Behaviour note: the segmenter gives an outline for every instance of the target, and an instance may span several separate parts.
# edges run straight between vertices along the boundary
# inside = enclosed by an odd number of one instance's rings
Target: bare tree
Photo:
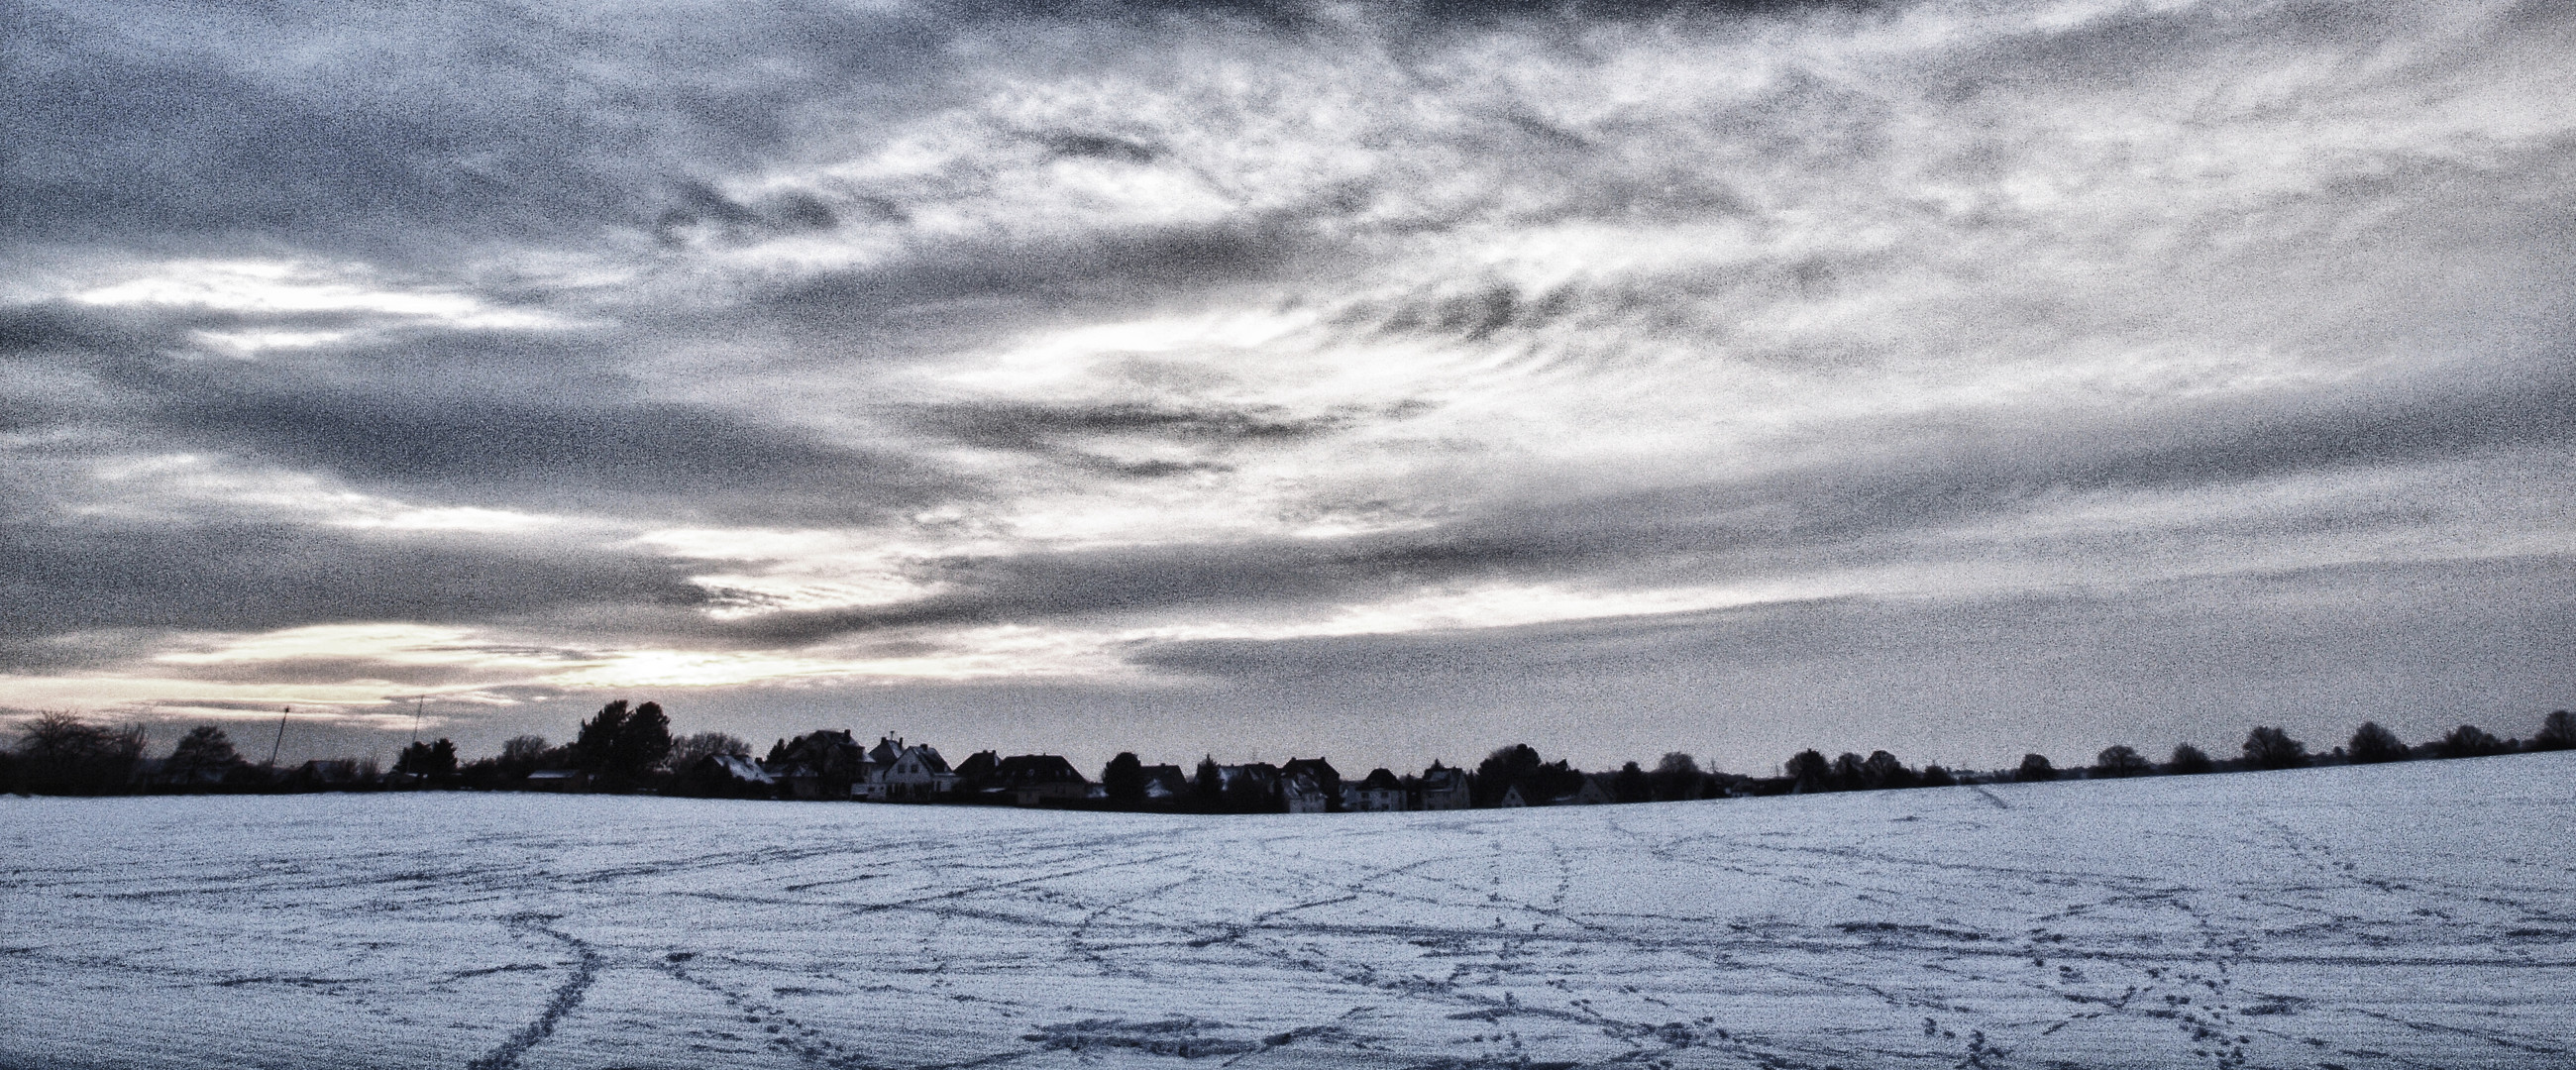
[[[2248,764],[2258,769],[2273,770],[2304,767],[2309,764],[2310,759],[2304,744],[2292,738],[2280,727],[2257,727],[2250,732],[2243,746],[2244,756]]]
[[[2365,721],[2349,740],[2346,753],[2350,761],[2357,764],[2385,763],[2404,759],[2408,752],[2406,745],[2392,732],[2374,721]]]
[[[2173,749],[2166,765],[2166,772],[2178,775],[2201,775],[2214,771],[2215,763],[2206,753],[2190,743],[2180,743]]]
[[[2531,739],[2527,745],[2529,749],[2537,751],[2576,749],[2576,714],[2566,710],[2557,710],[2546,716],[2541,729]]]
[[[1662,801],[1700,799],[1704,790],[1705,777],[1692,755],[1681,752],[1669,752],[1662,757],[1657,766],[1648,776],[1655,798]]]
[[[696,733],[675,740],[666,759],[667,767],[676,770],[690,769],[705,758],[720,755],[750,756],[752,747],[745,741],[725,733],[709,731]]]
[[[2098,753],[2093,769],[2095,775],[2100,777],[2123,778],[2145,775],[2153,771],[2151,764],[2131,746],[2124,744],[2116,744]]]
[[[2436,753],[2443,758],[2465,758],[2490,756],[2510,752],[2512,745],[2475,726],[2464,724],[2452,730],[2434,745]]]
[[[113,729],[92,725],[65,711],[41,713],[26,725],[16,753],[25,790],[42,794],[103,794],[125,790],[146,743],[140,724]]]

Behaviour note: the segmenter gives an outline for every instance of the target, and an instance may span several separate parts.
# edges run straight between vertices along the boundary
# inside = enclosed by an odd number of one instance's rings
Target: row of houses
[[[1063,756],[1043,754],[1003,756],[987,749],[952,765],[932,746],[885,735],[872,746],[860,743],[849,731],[820,731],[778,742],[764,759],[742,754],[711,754],[678,774],[678,787],[689,794],[883,802],[980,802],[1027,806],[1095,805],[1284,812],[1462,810],[1470,804],[1467,772],[1435,762],[1420,775],[1400,777],[1384,767],[1348,783],[1324,758],[1294,759],[1280,765],[1202,763],[1195,775],[1169,764],[1134,767],[1136,773],[1117,785],[1092,781]]]

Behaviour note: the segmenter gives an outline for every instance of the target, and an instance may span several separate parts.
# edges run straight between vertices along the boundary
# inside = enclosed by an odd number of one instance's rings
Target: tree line
[[[64,712],[42,713],[25,723],[15,746],[0,750],[0,789],[24,794],[95,795],[147,792],[251,792],[426,787],[497,789],[525,787],[540,774],[578,775],[585,790],[717,794],[696,780],[715,755],[748,758],[752,748],[736,737],[715,731],[675,737],[660,705],[619,700],[581,722],[574,740],[559,745],[532,734],[507,740],[497,755],[464,762],[448,738],[413,742],[400,751],[390,775],[364,760],[323,760],[282,769],[243,758],[219,725],[191,727],[164,759],[147,759],[142,725],[101,726]],[[2318,753],[2277,725],[2251,729],[2234,758],[2216,758],[2190,743],[2177,744],[2159,763],[2127,743],[2104,748],[2089,764],[2062,768],[2036,752],[2006,770],[1960,771],[1934,764],[1912,767],[1885,750],[1828,757],[1813,748],[1793,754],[1774,777],[1704,770],[1689,753],[1667,753],[1650,770],[1631,760],[1610,773],[1588,773],[1521,743],[1495,749],[1464,776],[1470,806],[1545,805],[1570,800],[1628,803],[1801,793],[2287,769],[2319,764],[2369,764],[2576,749],[2576,713],[2551,711],[2528,739],[2508,739],[2467,723],[2412,746],[2375,721],[2365,722],[2342,744]],[[1147,770],[1133,753],[1121,753],[1102,770],[1099,804],[1110,808],[1250,812],[1281,809],[1279,769],[1267,777],[1228,777],[1212,758],[1202,762],[1180,791],[1149,799]],[[1339,775],[1317,758],[1308,763],[1332,779],[1332,809],[1340,809]]]

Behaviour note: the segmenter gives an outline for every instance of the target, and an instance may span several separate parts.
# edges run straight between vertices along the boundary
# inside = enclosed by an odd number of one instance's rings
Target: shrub
[[[2169,757],[2166,767],[2167,772],[2178,775],[2198,775],[2211,773],[2214,769],[2214,762],[2203,751],[2188,743],[2183,743],[2176,746]]]
[[[2512,749],[2510,744],[2474,726],[2463,724],[2453,729],[2433,745],[2437,756],[2447,759],[2491,756],[2506,753]]]
[[[2024,756],[2014,774],[2014,779],[2018,782],[2041,782],[2052,781],[2058,778],[2058,772],[2046,757],[2035,752]]]
[[[2243,746],[2244,757],[2249,765],[2258,769],[2273,770],[2303,767],[2309,764],[2309,757],[2304,744],[2292,738],[2281,727],[2257,727],[2250,732]]]
[[[2095,776],[2122,778],[2145,775],[2153,771],[2150,763],[2132,747],[2125,744],[2116,744],[2099,752],[2094,767]]]
[[[2542,727],[2527,744],[2528,749],[2536,751],[2576,749],[2576,714],[2566,710],[2558,710],[2551,713],[2544,718]]]
[[[2374,721],[2366,721],[2353,735],[2347,744],[2347,754],[2350,761],[2357,764],[2381,763],[2401,760],[2407,757],[2407,748],[2394,733]]]

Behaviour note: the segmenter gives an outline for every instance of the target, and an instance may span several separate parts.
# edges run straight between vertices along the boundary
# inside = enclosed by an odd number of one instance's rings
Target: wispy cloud
[[[1053,702],[1077,752],[1161,700],[1231,712],[1226,737],[1293,741],[1383,698],[1382,739],[1472,747],[1369,651],[1441,666],[1480,734],[1556,704],[1571,677],[1638,707],[1615,733],[1556,731],[1561,748],[1774,747],[1775,734],[1709,730],[1697,699],[1565,666],[1576,655],[1660,681],[1755,633],[1943,652],[1942,677],[2018,726],[2138,691],[2103,644],[2185,628],[2137,592],[2183,591],[2232,642],[2381,650],[2393,625],[2322,628],[2297,600],[2352,597],[2416,628],[2457,609],[2448,641],[2524,652],[2491,662],[2500,694],[2539,688],[2567,636],[2467,608],[2501,589],[2557,606],[2570,546],[2576,351],[2568,332],[2576,23],[2542,6],[1927,1],[1895,4],[732,6],[675,9],[223,12],[95,3],[31,7],[14,42],[0,234],[0,585],[2,705],[188,711],[287,698],[361,712],[420,695],[503,735],[543,696],[685,688],[718,717],[832,717],[819,695],[931,710],[964,732],[963,695]],[[1747,719],[1811,717],[1816,665],[1752,658],[1726,671]],[[2397,720],[2459,704],[2439,673],[2409,691],[2357,667],[2341,682]],[[1853,653],[1831,692],[1921,692],[1900,661]],[[2242,605],[2209,593],[2265,576],[2326,576]],[[2061,647],[2064,675],[1955,630]],[[2235,714],[2196,694],[2171,729],[2215,732]],[[1206,748],[1206,721],[1135,723],[1175,747]],[[2276,697],[2261,670],[2238,663],[2210,687]],[[1893,713],[1889,732],[1933,740],[1958,724]],[[2045,605],[2054,633],[1998,623],[2012,605]],[[2421,576],[2475,574],[2482,594],[2452,594]]]

